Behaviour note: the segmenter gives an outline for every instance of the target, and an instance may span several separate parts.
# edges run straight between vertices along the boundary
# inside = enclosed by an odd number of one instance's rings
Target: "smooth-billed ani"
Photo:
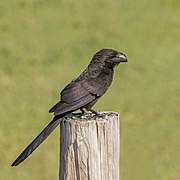
[[[97,101],[107,90],[111,84],[113,79],[114,69],[115,66],[122,62],[127,62],[127,58],[125,54],[112,49],[102,49],[95,54],[87,68],[80,74],[80,76],[71,81],[62,91],[60,94],[60,101],[49,110],[49,112],[55,115],[53,119],[45,128],[26,148],[18,157],[12,164],[11,166],[16,166],[23,161],[43,142],[57,126],[60,122],[63,117],[72,112],[79,109],[84,113],[84,108],[89,111],[95,112],[91,108]]]

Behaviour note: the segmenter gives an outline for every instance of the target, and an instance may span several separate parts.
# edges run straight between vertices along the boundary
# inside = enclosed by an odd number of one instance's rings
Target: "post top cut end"
[[[67,117],[66,115],[64,119],[67,121],[78,120],[86,121],[91,120],[98,120],[96,119],[101,120],[101,119],[103,120],[108,118],[109,117],[115,116],[119,116],[119,113],[115,112],[111,112],[111,111],[109,112],[98,112],[97,114],[93,113],[83,113],[85,114],[78,113],[68,114]]]

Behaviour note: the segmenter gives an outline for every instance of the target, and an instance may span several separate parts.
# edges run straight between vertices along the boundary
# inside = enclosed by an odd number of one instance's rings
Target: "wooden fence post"
[[[119,174],[120,166],[119,160],[120,158],[120,133],[119,118],[119,114],[112,112],[103,112],[97,115],[90,113],[80,116],[73,116],[68,118],[64,118],[61,123],[60,130],[60,163],[59,180],[119,180],[120,172]]]

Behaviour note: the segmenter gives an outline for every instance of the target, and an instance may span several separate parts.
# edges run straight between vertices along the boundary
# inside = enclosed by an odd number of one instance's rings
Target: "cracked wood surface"
[[[95,115],[91,113],[87,113],[84,115],[77,115],[66,118],[62,120],[60,128],[60,170],[59,179],[62,180],[119,180],[119,173],[120,143],[120,133],[119,118],[119,114],[112,112],[102,112],[101,114]]]

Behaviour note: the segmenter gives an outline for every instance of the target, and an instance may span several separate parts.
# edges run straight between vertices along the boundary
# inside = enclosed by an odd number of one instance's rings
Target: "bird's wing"
[[[74,80],[64,88],[60,94],[61,96],[60,102],[59,102],[48,111],[50,112],[54,112],[55,115],[62,114],[62,113],[71,112],[78,109],[83,107],[96,99],[100,97],[106,92],[112,81],[112,75],[114,74],[98,73],[99,74],[87,76],[89,78],[85,78],[81,76],[77,78]]]
[[[61,95],[61,100],[62,102],[71,103],[79,101],[81,98],[81,100],[88,97],[89,95],[98,97],[103,95],[109,87],[112,81],[113,76],[113,72],[109,73],[101,72],[97,71],[96,73],[92,71],[90,72],[92,73],[87,75],[89,76],[85,78],[85,74],[82,78],[81,76],[77,78],[74,80],[64,88],[60,95]]]
[[[84,83],[84,80],[79,79],[81,78],[76,78],[78,79],[74,80],[63,89],[60,95],[61,95],[61,97],[60,102],[59,102],[50,109],[49,112],[54,112],[55,115],[62,114],[62,113],[71,112],[80,108],[84,106],[93,101],[96,97],[95,95],[91,93],[85,88],[81,85]]]
[[[83,87],[83,83],[87,80],[86,79],[82,79],[78,77],[78,78],[74,80],[65,87],[60,94],[61,98],[61,100],[62,102],[71,103],[75,102],[82,98],[87,96],[88,94],[89,96],[89,91]]]

